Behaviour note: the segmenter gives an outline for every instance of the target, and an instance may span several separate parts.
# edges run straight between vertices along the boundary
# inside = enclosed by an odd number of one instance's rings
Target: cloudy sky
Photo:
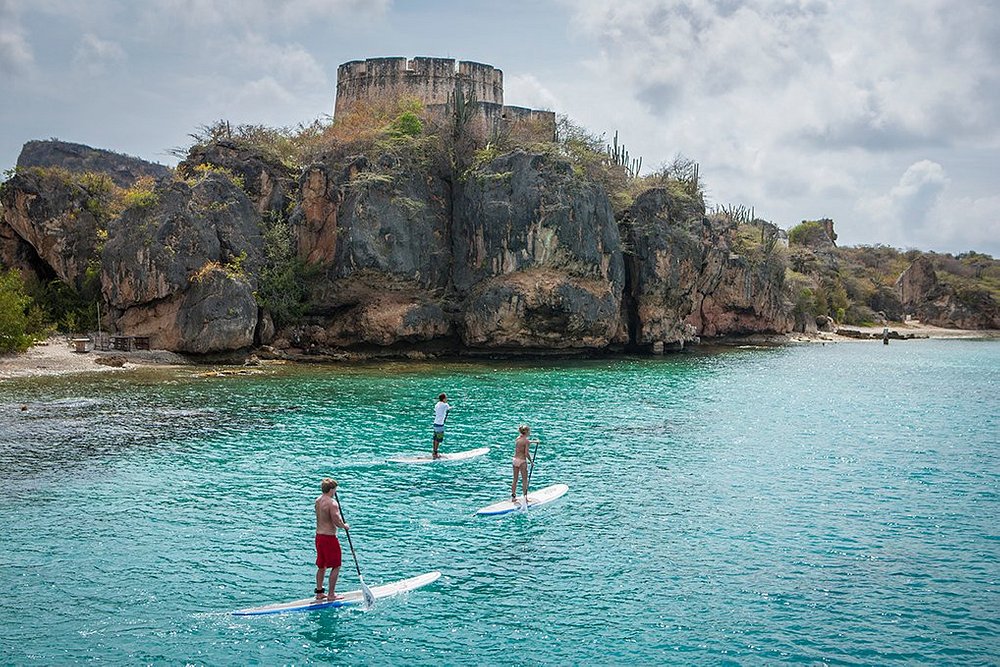
[[[337,66],[344,61],[379,56],[444,56],[490,63],[505,71],[505,101],[564,113],[598,134],[616,131],[648,171],[680,154],[699,162],[711,203],[752,205],[759,215],[787,229],[803,219],[834,218],[841,245],[876,244],[954,252],[975,249],[1000,257],[1000,1],[988,0],[493,0],[0,0],[0,169],[12,167],[25,140],[54,137],[110,149],[169,164],[177,162],[167,151],[190,143],[188,133],[216,120],[290,126],[332,113]]]

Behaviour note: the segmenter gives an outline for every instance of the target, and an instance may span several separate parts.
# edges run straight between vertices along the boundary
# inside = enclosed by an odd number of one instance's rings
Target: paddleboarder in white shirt
[[[451,407],[447,402],[447,398],[445,393],[441,393],[438,398],[439,399],[435,406],[435,413],[433,425],[433,450],[432,455],[434,459],[440,458],[438,451],[440,445],[444,438],[445,426],[446,419]]]

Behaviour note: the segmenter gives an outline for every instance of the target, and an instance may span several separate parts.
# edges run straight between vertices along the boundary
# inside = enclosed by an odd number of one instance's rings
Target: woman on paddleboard
[[[522,424],[518,427],[519,435],[515,442],[515,451],[513,459],[513,478],[511,490],[511,502],[517,503],[516,491],[517,487],[518,476],[520,473],[521,478],[525,505],[528,501],[528,465],[531,461],[531,457],[529,451],[529,445],[537,441],[529,439],[530,431],[530,426]]]

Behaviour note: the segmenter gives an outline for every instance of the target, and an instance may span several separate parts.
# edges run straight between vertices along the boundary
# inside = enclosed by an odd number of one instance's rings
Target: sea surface
[[[621,358],[581,361],[384,363],[355,366],[274,366],[258,376],[202,378],[191,368],[0,381],[0,663],[17,665],[100,664],[370,664],[385,665],[932,664],[997,665],[1000,658],[1000,341],[930,340],[701,351],[657,358]],[[437,584],[378,603],[372,611],[341,609],[262,617],[232,617],[231,610],[309,596],[314,586],[313,503],[322,477],[335,476],[364,577],[369,586],[440,569]],[[561,500],[525,514],[489,519],[474,517],[475,509],[508,496],[515,429],[523,421],[540,440],[532,487],[566,482],[571,489]],[[451,402],[445,451],[491,446],[490,455],[462,462],[418,466],[386,463],[391,455],[429,450],[434,402],[443,390]],[[358,588],[346,541],[340,590]]]

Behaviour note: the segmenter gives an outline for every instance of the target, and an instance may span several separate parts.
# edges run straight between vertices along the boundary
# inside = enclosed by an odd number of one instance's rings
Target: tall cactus
[[[642,158],[631,158],[624,144],[619,145],[618,138],[618,130],[614,135],[612,144],[606,146],[607,157],[609,164],[622,168],[629,178],[636,178],[640,174]]]

